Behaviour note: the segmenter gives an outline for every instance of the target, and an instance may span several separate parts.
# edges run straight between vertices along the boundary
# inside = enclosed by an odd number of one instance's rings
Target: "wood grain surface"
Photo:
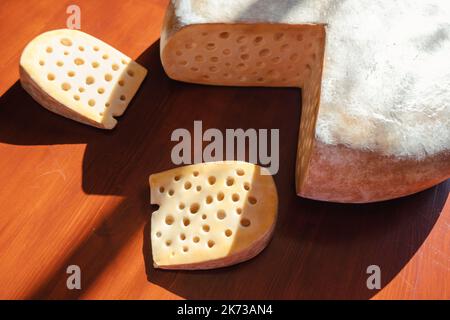
[[[299,91],[295,89],[227,88],[185,84],[168,79],[161,66],[159,55],[159,33],[167,1],[161,0],[84,1],[28,0],[2,0],[0,4],[0,95],[0,299],[181,299],[241,299],[245,298],[332,299],[407,299],[450,298],[450,181],[412,196],[388,202],[365,205],[330,204],[301,199],[295,195],[294,176],[297,136],[301,112]],[[203,120],[203,128],[279,128],[281,167],[275,178],[280,198],[279,219],[273,240],[263,253],[251,261],[228,268],[204,272],[161,271],[152,268],[149,236],[151,212],[156,208],[149,205],[148,175],[172,168],[170,153],[174,143],[170,141],[171,132],[178,127],[193,130],[193,120]],[[82,30],[103,40],[136,59],[149,70],[149,75],[115,130],[107,132],[85,126],[50,113],[33,101],[18,83],[18,61],[25,44],[41,32],[64,27],[67,19],[66,9],[69,4],[79,4],[82,15]],[[82,290],[69,291],[66,287],[66,267],[73,264],[80,265],[82,273]],[[366,288],[366,268],[373,264],[381,266],[383,289],[373,291]]]

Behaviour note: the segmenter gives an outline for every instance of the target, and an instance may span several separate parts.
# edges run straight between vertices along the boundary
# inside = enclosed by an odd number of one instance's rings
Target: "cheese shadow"
[[[294,176],[293,161],[288,167],[286,163],[279,175],[274,178],[278,186],[279,202],[279,216],[273,239],[262,253],[251,260],[234,266],[208,271],[169,271],[152,268],[149,222],[144,231],[144,251],[148,280],[171,291],[184,298],[193,299],[352,299],[364,300],[372,298],[380,290],[369,290],[367,286],[367,268],[373,264],[381,268],[381,290],[385,287],[406,265],[421,246],[432,230],[446,202],[450,187],[450,180],[433,188],[411,196],[391,201],[362,205],[323,203],[299,198],[292,192],[294,181],[284,176]]]
[[[178,110],[183,110],[182,128],[190,128],[199,111],[195,103],[187,107],[181,96],[188,94],[191,102],[195,101],[205,109],[215,111],[202,116],[205,127],[228,128],[280,128],[280,171],[275,177],[279,198],[279,216],[273,240],[266,249],[254,259],[231,267],[207,271],[168,271],[153,268],[150,238],[150,222],[144,231],[143,253],[145,257],[148,280],[184,298],[191,299],[370,299],[379,291],[367,289],[367,267],[377,264],[381,269],[382,289],[402,270],[421,246],[432,230],[446,202],[450,187],[449,181],[412,196],[390,201],[362,205],[323,203],[300,198],[295,194],[295,152],[297,147],[300,95],[298,89],[272,88],[210,88],[202,90],[203,86],[183,85],[179,89]],[[190,108],[188,114],[182,107]],[[212,99],[221,100],[220,105]],[[189,94],[183,88],[189,88]]]
[[[67,292],[65,267],[75,262],[83,268],[83,289],[89,289],[100,274],[119,253],[131,236],[143,229],[143,253],[148,280],[184,298],[199,299],[369,299],[378,292],[366,289],[367,267],[374,264],[381,267],[383,288],[405,267],[432,231],[447,198],[450,186],[448,181],[421,193],[397,200],[367,205],[349,205],[322,203],[299,198],[295,193],[295,167],[300,111],[300,90],[285,88],[255,88],[211,87],[181,83],[169,80],[162,69],[159,57],[159,44],[155,43],[136,60],[149,69],[149,74],[114,131],[103,131],[85,126],[51,113],[41,107],[16,83],[0,99],[0,143],[23,145],[87,144],[82,165],[82,188],[85,194],[122,196],[124,200],[120,206],[106,215],[101,228],[82,241],[79,247],[74,249],[60,266],[30,297],[35,299],[50,298],[79,298],[80,292]],[[218,270],[189,272],[155,270],[152,265],[150,235],[150,215],[152,208],[149,203],[148,176],[152,173],[174,168],[169,154],[174,144],[170,139],[171,133],[178,128],[188,128],[192,133],[194,120],[202,120],[204,128],[216,128],[223,131],[228,128],[280,129],[280,170],[274,178],[278,189],[279,201],[278,221],[272,242],[262,253],[250,261]]]

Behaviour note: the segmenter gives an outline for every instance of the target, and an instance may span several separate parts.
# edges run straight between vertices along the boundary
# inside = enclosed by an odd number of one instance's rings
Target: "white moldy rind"
[[[173,0],[180,25],[211,23],[280,23],[299,24],[318,23],[327,25],[327,35],[319,115],[316,126],[316,138],[327,145],[344,145],[351,149],[370,151],[384,155],[402,158],[417,159],[448,152],[450,147],[450,2],[441,0],[406,1],[402,0],[385,1],[363,0],[332,1],[316,0],[291,1],[247,0]]]
[[[413,194],[437,184],[450,177],[450,149],[449,100],[450,96],[449,27],[450,5],[443,1],[327,1],[267,1],[180,0],[172,2],[168,9],[161,38],[161,61],[168,76],[176,80],[209,85],[240,86],[302,87],[302,114],[300,123],[296,170],[296,193],[303,197],[325,201],[362,203],[386,200]]]

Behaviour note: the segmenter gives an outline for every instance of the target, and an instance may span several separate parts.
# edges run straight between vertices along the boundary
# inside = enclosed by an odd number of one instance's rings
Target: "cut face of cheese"
[[[228,161],[187,166],[156,174],[150,176],[151,203],[161,206],[151,216],[151,237],[154,266],[158,268],[171,269],[207,269],[223,267],[247,260],[255,256],[265,248],[273,233],[276,221],[278,200],[274,181],[267,170],[249,163]]]
[[[421,1],[406,5],[397,1],[349,0],[339,2],[323,0],[286,1],[222,0],[175,0],[169,5],[161,38],[161,57],[164,68],[170,77],[177,80],[212,85],[302,87],[302,116],[300,124],[297,160],[296,186],[298,195],[314,199],[338,202],[374,202],[403,196],[423,190],[450,177],[450,61],[447,57],[450,50],[450,26],[448,22],[450,3],[438,0]]]
[[[63,116],[85,124],[105,129],[113,129],[117,123],[115,117],[123,114],[146,76],[147,70],[122,53],[105,43],[87,34],[77,30],[62,29],[44,33],[32,40],[23,51],[20,61],[20,75],[23,88],[41,105],[51,111]]]

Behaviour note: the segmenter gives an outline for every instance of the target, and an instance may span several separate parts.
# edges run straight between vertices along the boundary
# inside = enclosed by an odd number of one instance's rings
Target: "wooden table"
[[[0,2],[0,95],[0,298],[81,298],[86,299],[123,298],[127,299],[282,298],[380,299],[389,298],[450,298],[450,218],[449,181],[424,192],[398,200],[366,205],[329,204],[301,199],[294,193],[294,167],[300,109],[300,91],[293,89],[227,88],[183,84],[171,80],[164,74],[159,57],[159,34],[167,0],[84,1],[4,0]],[[151,265],[149,230],[150,215],[155,208],[149,205],[148,175],[171,167],[170,154],[173,144],[169,136],[175,128],[193,129],[193,120],[202,120],[204,128],[280,128],[281,168],[275,178],[280,197],[279,220],[273,241],[263,253],[251,261],[225,269],[203,272],[178,272],[154,270]],[[27,95],[18,82],[18,60],[24,45],[41,32],[66,26],[66,7],[74,2],[81,7],[83,30],[103,40],[136,59],[149,70],[149,75],[130,107],[113,132],[104,132],[62,118],[43,109]],[[82,273],[82,290],[69,291],[66,287],[66,267],[73,264],[80,265]],[[374,264],[380,266],[382,273],[382,290],[370,291],[366,285],[366,268]]]

